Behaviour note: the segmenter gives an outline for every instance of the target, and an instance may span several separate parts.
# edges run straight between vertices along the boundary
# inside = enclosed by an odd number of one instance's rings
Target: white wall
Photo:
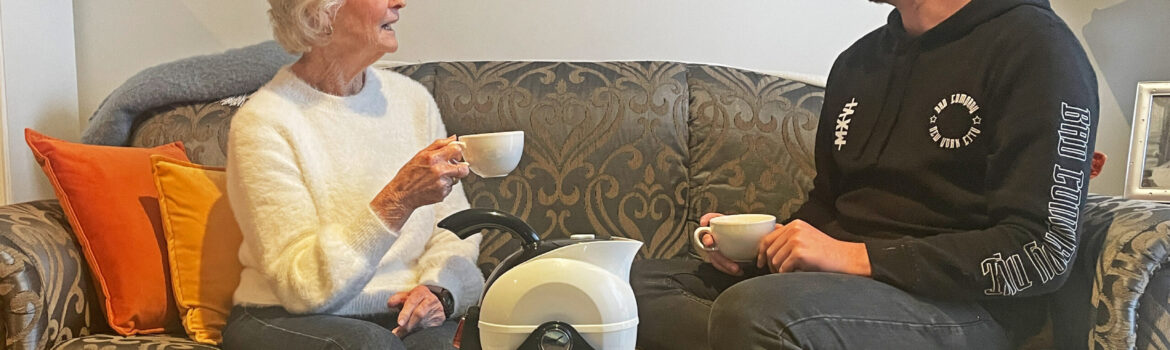
[[[75,22],[79,103],[81,124],[83,129],[88,118],[110,92],[136,73],[151,66],[187,57],[218,52],[271,39],[266,13],[268,6],[264,0],[74,0],[73,7]]]
[[[400,32],[401,50],[390,59],[407,61],[454,60],[669,60],[720,64],[767,71],[786,71],[826,75],[836,55],[861,36],[884,23],[888,7],[859,0],[837,1],[813,0],[748,0],[715,2],[690,0],[601,0],[589,1],[555,0],[544,1],[516,0],[479,1],[469,0],[410,1],[397,28]]]
[[[397,25],[402,50],[386,59],[411,62],[446,60],[666,60],[722,64],[764,71],[784,71],[825,75],[837,54],[862,35],[883,24],[890,7],[860,0],[745,0],[716,2],[692,0],[411,0]],[[107,93],[134,73],[152,65],[192,55],[215,52],[270,38],[263,0],[187,0],[165,1],[116,0],[91,1],[77,0],[75,6],[79,95],[82,120],[90,115]],[[1114,41],[1129,42],[1132,29],[1119,26],[1163,22],[1166,11],[1144,11],[1166,0],[1054,0],[1054,8],[1084,40],[1087,27],[1091,43],[1085,45],[1098,68],[1103,96],[1098,148],[1112,157],[1102,176],[1093,182],[1092,189],[1096,193],[1121,194],[1133,96],[1116,93],[1119,86],[1131,90],[1130,75],[1170,80],[1146,73],[1153,60],[1141,65],[1124,63],[1131,53],[1096,47]],[[1123,13],[1127,20],[1094,21],[1094,10],[1116,6],[1139,8]],[[1169,31],[1153,35],[1153,39],[1169,37]]]
[[[8,201],[13,203],[54,197],[52,189],[24,141],[24,128],[32,128],[48,135],[69,140],[76,140],[79,135],[77,99],[76,64],[74,54],[74,39],[72,21],[72,6],[69,0],[38,0],[34,1],[0,0],[0,28],[3,57],[4,110],[7,121],[7,133],[3,135],[9,158],[9,175],[12,189]]]
[[[1137,82],[1142,81],[1170,81],[1170,47],[1166,40],[1170,35],[1170,22],[1166,19],[1170,11],[1170,0],[1057,0],[1052,3],[1054,8],[1070,26],[1080,39],[1097,72],[1101,110],[1096,148],[1110,157],[1102,174],[1091,183],[1091,190],[1098,193],[1121,194],[1124,185]]]

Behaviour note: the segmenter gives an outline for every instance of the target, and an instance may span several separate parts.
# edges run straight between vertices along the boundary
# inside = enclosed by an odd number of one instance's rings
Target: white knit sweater
[[[441,286],[451,291],[456,302],[455,315],[478,301],[484,281],[475,263],[481,238],[478,234],[464,241],[434,225],[446,215],[470,207],[460,185],[441,203],[416,209],[398,233],[388,228],[369,207],[370,202],[412,156],[436,139],[447,136],[434,101],[422,85],[402,75],[384,70],[366,69],[364,88],[355,96],[339,97],[320,92],[301,80],[286,66],[235,113],[229,133],[227,171],[229,200],[245,237],[239,253],[244,269],[233,299],[236,305],[281,306],[291,312],[360,315],[386,312],[389,296],[421,284]]]

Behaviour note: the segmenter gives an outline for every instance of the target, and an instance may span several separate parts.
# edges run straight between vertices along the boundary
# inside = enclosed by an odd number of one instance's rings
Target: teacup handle
[[[466,150],[467,146],[465,142],[456,140],[448,144],[460,145],[463,150]],[[465,161],[461,161],[453,159],[451,161],[452,164],[467,165],[469,165],[469,163]]]
[[[703,244],[701,239],[704,234],[711,234],[711,227],[700,227],[694,231],[693,237],[697,245],[702,249],[706,251],[718,251],[718,247],[709,247]]]

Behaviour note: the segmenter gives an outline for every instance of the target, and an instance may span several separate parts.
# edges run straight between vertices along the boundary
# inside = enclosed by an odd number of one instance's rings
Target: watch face
[[[439,300],[444,310],[444,314],[449,318],[453,312],[454,304],[453,296],[451,295],[450,291],[444,288],[436,286],[426,286]]]

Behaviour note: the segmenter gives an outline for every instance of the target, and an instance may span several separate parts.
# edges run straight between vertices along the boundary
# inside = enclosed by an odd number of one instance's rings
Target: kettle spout
[[[529,261],[530,262],[545,259],[555,258],[577,260],[597,266],[628,282],[632,263],[643,243],[636,240],[615,237],[609,240],[590,241],[566,246],[541,255]]]
[[[517,217],[494,209],[482,209],[476,208],[463,210],[450,215],[439,222],[438,227],[451,231],[461,239],[465,239],[485,229],[498,229],[512,234],[523,241],[524,246],[532,246],[541,240],[533,228]]]

